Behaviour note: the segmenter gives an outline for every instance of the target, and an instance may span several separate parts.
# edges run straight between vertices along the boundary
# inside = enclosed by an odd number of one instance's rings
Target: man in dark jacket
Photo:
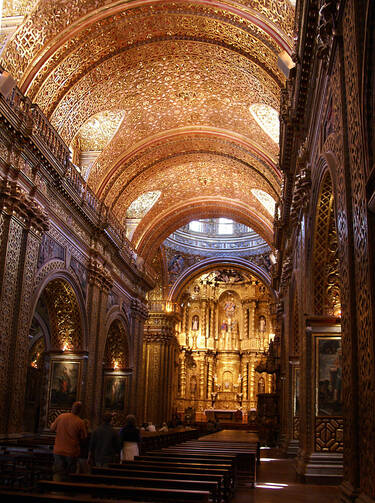
[[[116,457],[120,452],[121,448],[119,435],[113,428],[111,424],[112,418],[112,414],[106,412],[103,417],[103,423],[92,433],[89,450],[89,463],[98,466],[107,466],[108,464],[116,461]]]

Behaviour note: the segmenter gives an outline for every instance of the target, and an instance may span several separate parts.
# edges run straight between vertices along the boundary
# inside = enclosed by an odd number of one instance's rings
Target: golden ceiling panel
[[[155,167],[161,171],[165,164],[169,165],[189,162],[203,156],[207,159],[212,160],[216,163],[219,158],[221,163],[228,159],[232,159],[247,169],[256,172],[260,178],[267,181],[268,189],[276,197],[280,190],[280,178],[275,169],[254,153],[247,148],[236,143],[232,140],[196,132],[188,132],[184,135],[161,139],[150,145],[146,146],[141,150],[136,152],[108,174],[108,179],[102,184],[100,195],[110,207],[115,202],[119,194],[125,193],[127,185],[137,181],[142,174]],[[91,174],[90,185],[99,178],[94,168]],[[96,184],[96,189],[100,185]]]
[[[112,138],[116,132],[124,116],[124,112],[120,110],[118,111],[105,111],[95,115],[88,120],[81,128],[73,140],[78,145],[81,152],[94,151],[102,151]]]
[[[2,14],[3,18],[8,17],[20,16],[24,16],[30,13],[34,7],[35,7],[39,0],[3,0]]]
[[[278,109],[280,88],[270,76],[256,65],[239,54],[234,53],[224,48],[191,41],[178,42],[174,41],[167,41],[134,48],[134,58],[129,58],[129,54],[120,54],[104,62],[82,78],[63,98],[51,117],[52,123],[66,142],[70,143],[76,132],[91,116],[103,110],[118,108],[125,110],[124,128],[128,123],[132,137],[127,141],[131,144],[143,137],[148,136],[160,128],[166,129],[192,124],[218,125],[223,128],[223,120],[234,123],[234,129],[245,135],[247,117],[252,118],[248,108],[253,102],[261,102]]]
[[[130,11],[136,6],[142,5],[142,2],[108,2],[108,0],[71,0],[67,2],[63,0],[41,0],[38,6],[25,21],[8,45],[3,61],[8,69],[18,81],[27,76],[28,72],[37,61],[46,61],[43,57],[47,51],[53,52],[66,41],[72,31],[76,32],[97,21],[121,11]],[[275,39],[290,46],[293,35],[294,10],[288,0],[257,0],[235,1],[227,0],[225,4],[213,1],[209,6],[205,5],[207,16],[211,13],[211,17],[222,15],[232,16],[236,15],[241,17],[242,22],[251,19],[260,26],[266,26],[266,31],[272,32]],[[181,2],[176,3],[167,1],[156,0],[148,7],[151,13],[160,8],[166,10],[173,8],[187,9],[194,10],[202,7],[199,1]],[[83,17],[85,22],[80,24]]]
[[[77,80],[105,59],[121,52],[129,52],[133,47],[165,39],[176,40],[184,38],[207,41],[212,44],[225,46],[257,62],[280,83],[285,79],[277,67],[277,56],[280,51],[279,45],[266,33],[254,25],[240,23],[240,17],[236,22],[231,19],[223,21],[219,19],[204,16],[205,10],[200,5],[200,11],[188,15],[175,9],[167,12],[154,12],[151,16],[149,9],[136,9],[130,13],[124,12],[102,20],[80,32],[76,37],[70,39],[51,56],[37,74],[28,89],[28,95],[39,104],[48,116],[53,110],[54,106]],[[50,96],[49,104],[38,103],[38,95],[45,95],[45,88]]]
[[[114,212],[120,220],[124,221],[127,209],[134,199],[145,192],[160,191],[161,195],[149,211],[145,218],[152,219],[166,211],[172,206],[197,197],[226,198],[239,201],[248,206],[265,221],[270,222],[272,218],[265,208],[253,195],[250,189],[255,188],[270,191],[269,183],[252,170],[231,159],[224,159],[220,157],[197,155],[193,158],[186,159],[186,162],[175,165],[175,161],[168,163],[164,163],[162,170],[157,166],[138,177],[133,183],[128,185],[126,189],[113,207]]]

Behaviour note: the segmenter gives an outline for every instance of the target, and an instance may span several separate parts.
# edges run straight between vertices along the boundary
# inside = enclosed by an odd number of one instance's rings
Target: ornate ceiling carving
[[[23,16],[29,14],[39,1],[37,0],[3,0],[2,16],[5,17]]]
[[[4,58],[8,68],[18,81],[27,81],[28,72],[34,64],[42,59],[48,51],[53,52],[67,40],[72,38],[72,30],[75,34],[90,25],[117,13],[132,11],[145,2],[139,1],[122,2],[103,0],[72,0],[68,2],[61,0],[40,0],[37,7],[31,14],[8,46]],[[272,35],[280,43],[290,47],[293,34],[293,24],[294,10],[288,0],[247,0],[235,2],[229,0],[224,4],[214,1],[211,6],[204,6],[207,18],[211,12],[211,17],[226,16],[230,18],[237,16],[240,22],[251,21]],[[201,7],[200,2],[195,1],[176,3],[172,2],[155,0],[152,5],[152,12],[159,8],[166,10],[173,8],[178,8],[187,10]]]
[[[131,54],[122,53],[105,61],[83,77],[63,96],[51,117],[52,123],[68,144],[78,130],[92,115],[101,111],[120,108],[126,112],[121,128],[129,145],[163,130],[192,125],[201,125],[226,128],[250,137],[255,121],[249,112],[249,105],[259,101],[278,109],[279,86],[266,72],[239,54],[234,54],[225,48],[189,41],[182,43],[171,41],[162,42],[136,47]],[[260,132],[273,157],[277,151],[277,147],[259,127]],[[43,101],[49,100],[50,93],[44,88]],[[44,111],[48,106],[37,99],[37,103]],[[127,150],[127,145],[122,144],[120,150]]]
[[[196,163],[205,164],[208,168],[212,165],[221,165],[220,182],[226,184],[226,180],[231,180],[230,168],[237,166],[245,173],[248,171],[253,180],[252,186],[246,190],[256,186],[270,192],[273,197],[277,199],[280,188],[280,178],[277,172],[257,153],[250,151],[249,146],[236,143],[234,139],[224,138],[212,131],[206,132],[192,130],[180,132],[165,138],[161,138],[152,143],[134,151],[133,155],[123,159],[119,166],[115,166],[112,173],[103,181],[100,194],[108,205],[115,208],[120,198],[125,198],[129,200],[144,191],[144,183],[151,175],[156,175],[171,167],[184,165],[187,173],[193,176],[194,167]],[[92,173],[93,180],[100,178],[95,169]]]
[[[294,9],[289,0],[189,0],[53,0],[40,0],[6,46],[1,62],[13,75],[30,98],[39,105],[67,144],[77,140],[81,151],[103,151],[90,170],[88,183],[123,222],[130,203],[146,192],[161,191],[161,196],[143,217],[133,237],[140,249],[153,249],[160,236],[181,226],[177,218],[188,219],[192,214],[189,204],[197,204],[193,211],[198,218],[209,212],[214,216],[228,216],[249,225],[271,243],[272,217],[252,193],[251,189],[262,190],[277,200],[280,189],[280,175],[276,168],[279,149],[275,125],[264,112],[262,118],[273,127],[270,138],[250,111],[257,104],[261,110],[279,110],[280,90],[286,81],[277,66],[278,55],[283,49],[291,54],[293,45]],[[33,2],[17,1],[28,8]],[[5,0],[7,4],[16,4],[17,0]]]
[[[107,111],[101,112],[90,118],[80,129],[74,139],[74,141],[79,148],[81,152],[96,151],[102,151],[112,138],[116,132],[124,116],[124,112],[120,110],[121,111]]]

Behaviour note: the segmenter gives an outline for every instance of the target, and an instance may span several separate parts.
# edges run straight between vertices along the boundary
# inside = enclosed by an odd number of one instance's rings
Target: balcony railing
[[[95,195],[70,159],[70,152],[68,147],[37,105],[32,103],[30,99],[22,94],[18,87],[14,87],[6,99],[0,93],[0,99],[12,112],[8,115],[14,117],[20,129],[22,125],[26,130],[28,135],[35,144],[43,149],[56,160],[57,174],[61,179],[61,184],[67,186],[78,200],[80,206],[93,212],[97,222],[107,233],[115,244],[120,248],[120,252],[127,262],[132,263],[141,271],[155,280],[155,273],[151,267],[143,262],[142,258],[138,256],[132,245],[126,236],[126,231],[124,226],[107,206]],[[0,74],[4,71],[0,65]]]

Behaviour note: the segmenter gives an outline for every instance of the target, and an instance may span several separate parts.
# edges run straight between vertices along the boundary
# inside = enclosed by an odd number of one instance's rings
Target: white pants
[[[134,442],[128,442],[124,441],[123,446],[121,453],[121,461],[130,461],[134,460],[134,457],[139,455],[139,452],[138,443]]]

